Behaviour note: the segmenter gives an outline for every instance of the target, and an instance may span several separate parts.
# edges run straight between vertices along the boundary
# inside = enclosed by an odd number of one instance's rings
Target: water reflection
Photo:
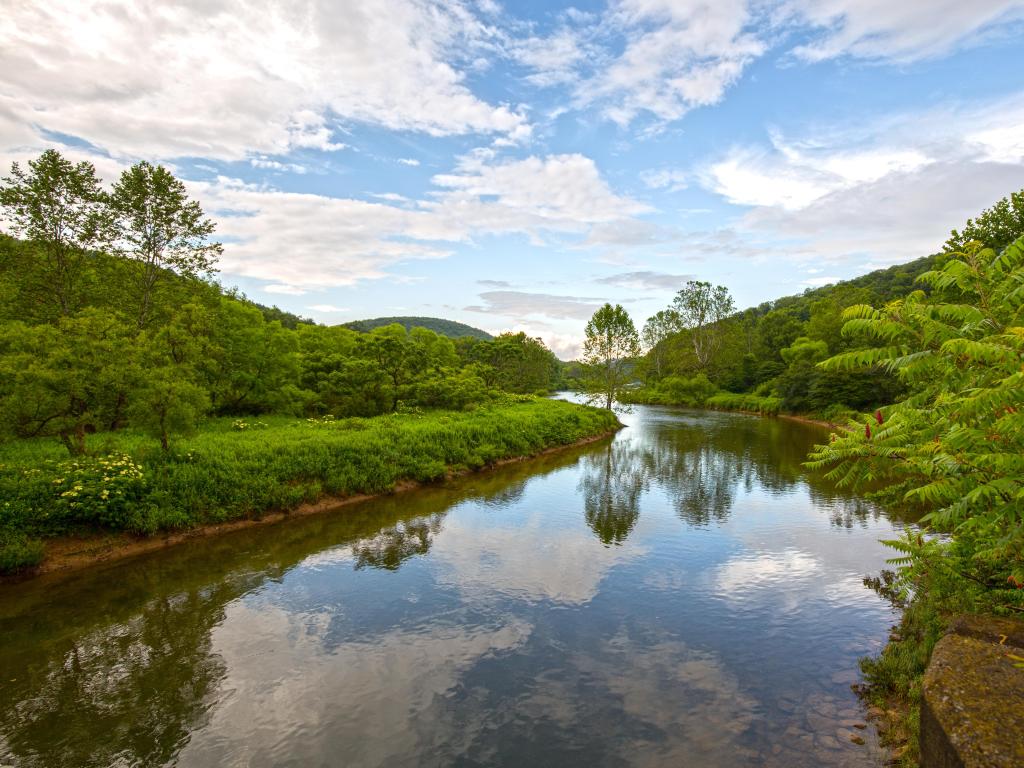
[[[840,721],[858,716],[848,684],[857,657],[885,638],[889,609],[861,586],[859,577],[880,567],[886,554],[875,540],[892,532],[881,511],[804,474],[799,461],[819,434],[782,421],[640,408],[616,439],[428,489],[192,544],[102,570],[30,582],[0,591],[0,765],[39,766],[523,765],[868,765],[871,755],[835,738]]]
[[[648,488],[649,467],[645,453],[637,449],[632,440],[614,441],[603,449],[598,449],[582,459],[581,475],[578,488],[583,497],[584,515],[588,525],[604,545],[622,544],[636,524],[639,514],[639,505],[642,493]]]
[[[419,555],[424,555],[428,552],[435,537],[441,530],[444,512],[429,516],[401,522],[389,528],[382,530],[372,537],[358,541],[352,545],[357,570],[368,567],[396,570],[409,558]]]

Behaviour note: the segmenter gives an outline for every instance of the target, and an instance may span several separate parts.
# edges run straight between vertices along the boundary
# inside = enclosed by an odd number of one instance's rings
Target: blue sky
[[[216,221],[225,247],[220,279],[259,300],[329,323],[382,315],[409,314],[451,317],[494,332],[516,328],[542,337],[563,358],[575,354],[588,316],[604,301],[622,302],[640,326],[690,277],[725,284],[742,307],[934,252],[953,226],[1024,184],[1024,2],[1005,0],[674,0],[629,0],[584,3],[388,0],[133,3],[71,1],[8,3],[0,20],[0,158],[4,169],[51,146],[93,162],[108,181],[139,158],[173,167]]]

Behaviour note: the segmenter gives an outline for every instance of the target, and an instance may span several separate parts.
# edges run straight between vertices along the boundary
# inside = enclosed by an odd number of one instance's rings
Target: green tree
[[[975,219],[969,219],[962,230],[953,230],[950,237],[945,244],[945,251],[954,253],[966,251],[969,242],[978,241],[985,246],[999,252],[1024,235],[1024,189],[1011,194],[980,214]]]
[[[46,303],[55,305],[57,315],[67,317],[82,307],[87,287],[85,280],[89,249],[103,248],[111,239],[111,225],[105,197],[93,165],[87,162],[74,164],[53,149],[44,151],[38,159],[28,161],[29,171],[24,171],[16,162],[12,164],[10,176],[3,178],[0,187],[0,203],[11,231],[34,244],[38,256],[29,282],[31,291]]]
[[[669,308],[658,312],[647,320],[641,332],[641,339],[643,346],[647,351],[647,358],[650,364],[650,372],[654,380],[659,380],[666,374],[665,368],[667,355],[666,340],[681,329],[681,320],[676,310]]]
[[[712,366],[715,356],[721,345],[723,334],[721,324],[735,309],[734,301],[725,286],[712,286],[709,282],[691,280],[676,295],[672,304],[672,309],[678,318],[681,328],[688,331],[699,370],[706,371]]]
[[[621,305],[606,304],[597,310],[586,326],[582,360],[588,372],[582,384],[594,399],[603,399],[607,409],[611,409],[617,395],[628,381],[631,363],[640,353],[638,334],[631,318]]]
[[[115,248],[124,255],[138,262],[140,266],[136,283],[138,307],[136,313],[137,328],[143,329],[151,317],[156,287],[171,269],[182,276],[194,278],[214,272],[217,257],[222,251],[221,244],[207,240],[216,228],[213,221],[205,217],[199,203],[189,199],[184,184],[161,165],[154,166],[146,162],[140,162],[125,170],[111,192],[108,203],[116,229]]]
[[[134,340],[140,363],[138,386],[130,393],[128,413],[131,424],[147,431],[159,440],[163,451],[169,451],[171,434],[187,434],[193,432],[201,419],[210,409],[210,396],[201,382],[199,370],[209,349],[209,339],[203,332],[207,318],[201,308],[189,304],[170,323],[151,332],[145,332]]]
[[[129,328],[118,318],[90,308],[73,317],[62,318],[57,326],[45,325],[30,326],[17,322],[0,325],[0,420],[5,432],[21,437],[57,436],[73,456],[86,453],[86,435],[109,424],[116,402],[116,394],[138,375],[131,350]]]

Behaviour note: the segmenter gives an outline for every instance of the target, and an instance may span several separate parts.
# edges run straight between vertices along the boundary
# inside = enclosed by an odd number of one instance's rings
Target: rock
[[[867,711],[869,718],[874,719],[878,719],[882,718],[885,714],[884,710],[876,706],[870,706]]]
[[[819,746],[828,749],[841,749],[841,744],[835,737],[828,735],[819,735],[815,737],[815,743]]]
[[[836,738],[841,742],[852,741],[853,739],[859,737],[854,732],[844,728],[838,728],[835,734]]]
[[[854,734],[849,738],[851,742],[857,745],[865,745],[865,740],[861,736]]]
[[[836,673],[831,676],[831,681],[836,684],[850,684],[857,683],[860,679],[860,675],[858,671],[854,670],[846,670],[841,672]]]
[[[921,765],[943,768],[947,766],[1006,768],[1024,766],[1024,708],[1020,704],[1024,699],[1024,675],[1014,668],[1006,654],[1024,656],[1024,622],[988,617],[965,616],[953,623],[953,631],[937,642],[923,680],[920,725]]]
[[[817,733],[827,733],[832,731],[837,723],[834,719],[812,712],[808,712],[805,716],[806,722],[812,732]]]
[[[855,723],[854,722],[853,727],[857,729],[862,730],[866,729],[867,725],[864,723]]]

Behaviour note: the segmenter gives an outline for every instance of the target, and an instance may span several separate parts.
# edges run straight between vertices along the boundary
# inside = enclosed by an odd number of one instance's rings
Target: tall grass
[[[287,510],[328,495],[341,496],[389,491],[402,481],[435,481],[452,471],[478,469],[505,458],[525,456],[612,430],[618,423],[612,412],[565,402],[520,396],[469,412],[419,412],[340,420],[273,417],[210,420],[196,436],[177,441],[166,455],[152,439],[130,431],[91,436],[92,455],[70,461],[56,441],[26,440],[0,445],[0,565],[11,571],[19,566],[17,552],[25,553],[25,566],[40,556],[33,539],[84,530],[121,530],[141,534],[256,516],[271,510]]]
[[[750,412],[768,415],[775,415],[780,412],[782,405],[782,399],[777,397],[760,396],[752,394],[740,394],[723,392],[712,396],[706,400],[706,406],[713,409]]]

